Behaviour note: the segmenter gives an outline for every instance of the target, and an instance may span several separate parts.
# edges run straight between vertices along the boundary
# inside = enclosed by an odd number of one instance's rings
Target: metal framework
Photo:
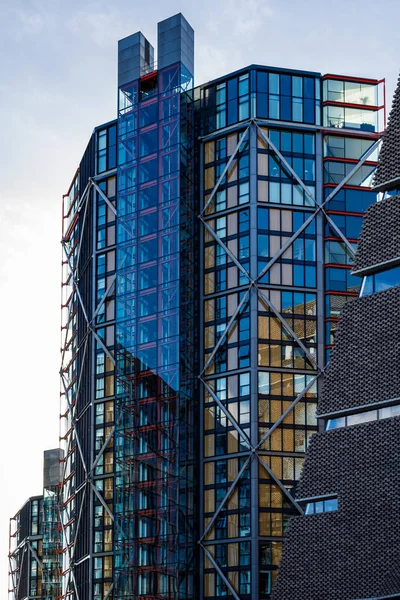
[[[9,567],[9,587],[8,591],[10,600],[19,600],[24,597],[27,600],[38,596],[30,596],[30,589],[21,590],[21,584],[23,584],[23,573],[25,572],[27,576],[26,581],[27,586],[29,586],[31,573],[30,574],[31,563],[33,559],[36,563],[39,570],[40,580],[43,576],[43,559],[41,560],[31,542],[37,542],[42,540],[42,535],[29,535],[29,531],[25,532],[28,534],[18,543],[19,536],[21,533],[21,526],[19,519],[22,511],[19,511],[15,516],[10,519],[9,532],[9,553],[8,557]]]
[[[263,128],[265,122],[253,118],[234,129],[239,132],[239,141],[224,168],[199,216],[202,226],[221,248],[238,269],[248,280],[247,288],[243,292],[243,297],[211,352],[203,367],[199,376],[204,392],[209,394],[243,441],[248,450],[241,453],[246,457],[245,461],[207,525],[203,530],[198,542],[206,557],[220,577],[235,600],[240,600],[240,596],[224,573],[217,560],[206,547],[217,543],[206,539],[212,530],[220,513],[236,489],[247,467],[255,462],[262,466],[290,504],[300,514],[304,514],[302,509],[280,479],[267,464],[261,452],[263,444],[281,424],[310,389],[324,374],[326,368],[320,355],[318,362],[286,321],[271,301],[261,283],[262,278],[318,215],[322,214],[331,227],[344,244],[350,256],[354,258],[354,251],[351,244],[326,211],[326,206],[359,169],[379,145],[380,139],[373,143],[350,172],[332,191],[324,201],[318,201],[273,143]],[[303,351],[316,373],[290,405],[258,441],[250,438],[213,390],[206,378],[207,371],[215,360],[217,353],[237,323],[244,306],[253,299],[254,303],[261,302],[278,319],[287,336]],[[303,224],[275,254],[256,277],[251,276],[214,230],[207,222],[207,211],[212,204],[223,180],[238,159],[238,155],[246,136],[256,138],[265,143],[279,161],[294,182],[301,188],[312,203],[314,210]],[[203,143],[226,133],[220,130],[201,139]],[[258,574],[255,568],[252,575]],[[211,219],[216,214],[210,214]],[[253,581],[252,586],[258,585]]]
[[[114,517],[103,494],[96,487],[94,481],[95,469],[112,439],[116,427],[112,427],[100,450],[91,458],[86,455],[78,428],[80,422],[88,411],[93,411],[93,402],[89,402],[77,412],[77,399],[81,391],[84,367],[91,362],[90,341],[98,343],[115,366],[115,360],[105,344],[95,330],[95,320],[104,303],[114,290],[115,284],[115,276],[111,278],[106,290],[93,309],[85,303],[84,294],[80,287],[80,275],[85,266],[81,261],[83,242],[87,228],[93,227],[88,218],[88,206],[95,201],[95,190],[115,215],[117,210],[98,185],[95,177],[90,179],[81,195],[78,187],[63,218],[63,236],[62,240],[63,258],[63,294],[62,307],[64,315],[61,356],[61,429],[60,439],[64,452],[64,459],[61,477],[61,491],[58,509],[63,541],[63,565],[62,569],[63,585],[61,598],[80,597],[74,569],[83,562],[92,558],[92,548],[78,564],[75,560],[75,551],[78,538],[82,535],[82,516],[84,510],[89,510],[92,502],[91,498],[93,493],[113,521]],[[76,460],[79,460],[84,471],[84,480],[79,489],[75,489]],[[77,316],[78,312],[82,313],[85,330],[81,335],[81,341],[78,347],[78,333]],[[78,495],[80,501],[79,510],[74,509]],[[112,584],[104,599],[108,598],[112,590]],[[90,259],[95,259],[94,252]],[[79,222],[79,233],[77,228]]]

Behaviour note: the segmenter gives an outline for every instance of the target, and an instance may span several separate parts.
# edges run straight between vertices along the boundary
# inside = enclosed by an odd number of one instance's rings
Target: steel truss
[[[28,574],[30,567],[30,558],[34,559],[41,571],[43,578],[43,564],[36,551],[31,544],[32,538],[29,536],[23,539],[22,543],[17,548],[12,551],[11,548],[11,539],[15,537],[16,534],[11,535],[11,522],[10,524],[10,549],[8,557],[9,565],[9,584],[10,582],[9,590],[10,600],[18,600],[19,596],[21,581],[21,575],[26,561],[28,563],[26,567]],[[42,538],[39,536],[34,536],[36,541]],[[30,592],[28,591],[27,600],[31,598]]]
[[[315,358],[288,324],[268,297],[266,290],[259,286],[263,277],[318,215],[322,213],[332,229],[344,244],[349,255],[354,258],[355,254],[351,244],[326,211],[325,207],[356,173],[368,158],[380,144],[380,140],[374,142],[344,179],[337,185],[323,202],[317,202],[315,197],[273,143],[263,127],[267,126],[265,122],[257,119],[252,119],[241,124],[242,131],[237,129],[239,140],[236,146],[198,217],[205,230],[215,241],[248,281],[247,288],[242,289],[243,297],[204,365],[199,376],[204,392],[209,394],[243,441],[248,450],[240,453],[246,458],[243,465],[203,531],[198,542],[204,554],[220,577],[235,600],[240,600],[240,596],[224,573],[218,562],[208,549],[206,545],[215,545],[218,540],[207,541],[207,536],[212,530],[220,513],[237,487],[247,467],[255,460],[263,467],[273,481],[277,485],[288,502],[298,514],[303,514],[303,510],[290,492],[269,466],[260,452],[264,443],[281,424],[303,398],[314,384],[323,377],[327,365],[323,365],[323,358],[319,357],[318,364]],[[266,432],[257,443],[252,442],[238,422],[221,401],[206,379],[207,370],[214,362],[219,349],[237,324],[243,309],[254,295],[279,321],[286,333],[301,349],[316,372],[314,376],[283,413]],[[238,160],[238,155],[247,136],[254,135],[267,146],[293,180],[304,192],[312,204],[308,208],[315,208],[303,224],[275,254],[257,276],[253,278],[208,223],[206,217],[215,218],[216,213],[206,213],[212,204],[224,178]],[[202,143],[228,132],[219,131],[203,138]],[[250,203],[255,201],[250,198]],[[252,586],[256,585],[253,580]]]
[[[65,400],[65,408],[62,408],[60,418],[65,421],[65,435],[59,438],[65,444],[64,459],[61,477],[62,486],[58,506],[58,512],[63,542],[63,589],[61,598],[65,599],[74,594],[76,599],[80,598],[74,568],[92,557],[92,550],[78,562],[74,562],[77,538],[83,534],[81,530],[83,509],[89,501],[90,493],[93,492],[113,522],[114,517],[103,495],[95,486],[94,477],[95,469],[113,438],[115,427],[112,428],[98,453],[88,462],[84,455],[77,425],[87,411],[91,409],[92,400],[77,414],[76,401],[80,393],[85,361],[90,361],[88,349],[90,338],[100,346],[115,367],[115,359],[95,330],[95,320],[104,303],[115,289],[115,274],[111,279],[104,294],[96,306],[91,318],[80,289],[80,277],[82,246],[86,227],[93,227],[88,218],[89,202],[95,202],[95,191],[99,194],[112,212],[116,215],[116,208],[97,184],[95,178],[90,178],[82,194],[75,201],[75,213],[70,219],[71,225],[62,240],[63,262],[67,269],[67,275],[63,284],[67,287],[67,300],[62,306],[67,312],[64,324],[62,328],[65,332],[62,342],[60,375],[61,379],[61,401]],[[71,458],[77,451],[85,474],[84,480],[79,489],[74,490],[72,486],[74,472],[71,468]],[[76,348],[77,327],[72,327],[72,321],[79,309],[83,314],[86,329],[83,334],[80,346]],[[79,492],[81,499],[79,513],[70,508],[70,504]],[[80,226],[79,239],[75,240],[73,236],[75,224],[79,222]],[[69,528],[72,522],[77,523],[72,536]],[[107,599],[112,591],[112,584],[104,599]],[[81,371],[76,370],[79,364]],[[96,257],[92,254],[91,261]]]

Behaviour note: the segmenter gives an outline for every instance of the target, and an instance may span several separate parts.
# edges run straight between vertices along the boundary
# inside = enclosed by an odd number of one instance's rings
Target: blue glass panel
[[[140,108],[140,126],[143,127],[149,125],[153,123],[157,120],[158,104],[157,102],[154,102],[150,104],[142,104]]]
[[[307,98],[314,98],[315,96],[315,87],[314,78],[306,77],[304,77],[304,97]]]
[[[152,186],[141,189],[139,193],[139,205],[140,209],[144,209],[152,207],[157,205],[157,185],[152,185]]]
[[[264,257],[268,258],[269,256],[269,236],[266,234],[259,234],[258,237],[258,255]]]
[[[278,94],[280,93],[279,82],[279,75],[275,73],[270,73],[269,76],[269,90],[270,94]]]
[[[305,515],[309,515],[314,514],[315,503],[311,502],[309,503],[307,503],[305,509]]]
[[[158,132],[157,128],[144,132],[140,135],[140,155],[141,157],[157,152],[158,146],[157,134]]]
[[[281,134],[281,148],[282,152],[291,152],[292,150],[292,137],[290,132],[282,131]]]
[[[346,234],[348,238],[359,238],[361,231],[362,221],[362,217],[358,217],[350,216],[346,218]]]
[[[239,105],[239,121],[248,119],[249,117],[249,102],[247,101],[243,102],[240,102]]]
[[[116,164],[116,145],[114,145],[108,147],[108,170],[111,169],[115,168]]]
[[[340,418],[329,419],[326,421],[325,430],[327,431],[343,427],[347,426],[346,425],[346,418],[344,417],[338,417]]]
[[[390,288],[400,285],[400,266],[393,267],[395,268],[385,270],[370,276],[365,277],[363,286],[362,291],[362,296],[364,296],[377,292],[383,291]]]
[[[272,142],[277,149],[282,149],[280,145],[280,135],[278,130],[271,129],[269,133],[269,137]]]
[[[264,208],[259,208],[258,211],[258,225],[259,229],[267,229],[270,227],[268,226],[269,220],[269,210]]]
[[[257,96],[257,116],[261,118],[268,118],[268,95],[266,94],[262,94],[258,93]]]
[[[248,75],[243,75],[239,77],[239,96],[247,95],[249,92],[249,79]]]
[[[369,411],[355,414],[347,416],[347,426],[350,426],[358,424],[372,421],[377,420],[378,414],[377,410],[371,410],[373,411]]]
[[[157,158],[155,158],[141,163],[139,168],[140,176],[140,183],[145,183],[155,179],[158,175],[158,162]]]
[[[303,153],[303,135],[300,133],[293,133],[293,146],[292,151],[295,153]]]
[[[303,120],[303,102],[301,98],[293,98],[292,105],[293,121],[298,122],[302,122]]]
[[[269,117],[272,119],[279,119],[279,96],[275,96],[271,95],[269,97]]]
[[[393,406],[386,407],[384,408],[379,410],[379,418],[388,418],[398,416],[400,415],[400,405],[395,405]]]
[[[233,100],[228,101],[228,126],[234,123],[239,119],[237,118],[238,108],[237,99],[233,99]]]
[[[292,95],[291,94],[291,76],[289,75],[281,75],[280,78],[280,91],[281,95],[288,96]]]
[[[303,78],[298,76],[293,76],[292,79],[292,95],[295,97],[300,97],[300,99],[303,95]]]
[[[325,500],[324,503],[324,508],[325,512],[329,512],[338,510],[338,499],[336,498],[330,498],[332,499]]]
[[[268,75],[266,72],[258,71],[257,74],[257,92],[260,93],[268,93]]]
[[[286,121],[290,121],[291,119],[291,103],[292,105],[291,98],[288,96],[281,96],[281,114],[280,119]]]
[[[305,99],[304,101],[304,105],[303,109],[304,111],[303,118],[303,122],[313,124],[315,123],[315,105],[314,100],[309,99]]]

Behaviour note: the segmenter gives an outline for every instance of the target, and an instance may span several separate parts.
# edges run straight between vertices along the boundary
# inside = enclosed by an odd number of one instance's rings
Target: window
[[[400,416],[400,403],[386,407],[372,410],[357,412],[344,416],[333,418],[329,418],[325,420],[325,431],[341,428],[388,418]]]
[[[360,296],[364,296],[383,291],[396,286],[400,286],[400,266],[397,266],[369,276],[364,277],[360,293]]]
[[[216,92],[216,129],[222,128],[226,126],[226,83],[221,84],[217,85]]]
[[[317,514],[336,511],[338,510],[338,501],[337,497],[333,497],[325,499],[316,500],[306,503],[305,508],[305,515]]]

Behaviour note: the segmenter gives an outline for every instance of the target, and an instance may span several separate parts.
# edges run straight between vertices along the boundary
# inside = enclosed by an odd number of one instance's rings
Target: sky
[[[0,0],[0,329],[1,333],[0,360],[2,432],[0,439],[0,474],[2,485],[0,505],[0,597],[6,597],[8,560],[8,521],[29,497],[42,492],[42,450],[58,447],[59,415],[61,225],[61,196],[67,191],[94,126],[116,117],[116,97],[117,40],[139,30],[155,45],[158,22],[181,11],[195,30],[195,83],[199,84],[252,63],[316,71],[386,79],[387,99],[389,107],[400,68],[399,36],[400,4],[397,0],[220,0],[167,0],[154,0],[150,3],[131,0]]]

